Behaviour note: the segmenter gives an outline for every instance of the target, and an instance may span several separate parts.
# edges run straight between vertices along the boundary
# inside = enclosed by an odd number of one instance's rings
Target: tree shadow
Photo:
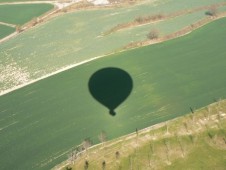
[[[95,99],[109,109],[109,111],[110,115],[115,116],[116,112],[114,111],[130,94],[132,90],[133,86],[133,82],[131,76],[125,71],[121,69],[117,68],[110,67],[108,68],[104,68],[97,71],[91,76],[88,83],[88,87],[91,94]]]

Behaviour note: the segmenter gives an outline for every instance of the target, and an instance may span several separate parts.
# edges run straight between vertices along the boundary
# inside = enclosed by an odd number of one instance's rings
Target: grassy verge
[[[64,164],[68,164],[63,169],[83,169],[86,165],[90,169],[110,169],[114,170],[119,169],[175,169],[223,169],[226,165],[226,116],[226,101],[220,101],[210,105],[186,116],[181,117],[168,122],[162,123],[153,127],[150,127],[132,134],[110,141],[105,142],[85,151],[75,153],[73,157],[69,153],[69,160],[60,165],[56,166],[55,169],[60,169]]]

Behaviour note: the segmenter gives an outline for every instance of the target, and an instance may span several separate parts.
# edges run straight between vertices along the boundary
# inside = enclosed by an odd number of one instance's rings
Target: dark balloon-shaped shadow
[[[118,68],[114,68],[110,67],[111,68],[104,68],[97,71],[90,77],[88,85],[91,95],[99,102],[109,109],[109,113],[113,116],[117,114],[115,112],[114,110],[128,97],[132,90],[133,86],[133,82],[131,77],[127,72],[123,70]]]

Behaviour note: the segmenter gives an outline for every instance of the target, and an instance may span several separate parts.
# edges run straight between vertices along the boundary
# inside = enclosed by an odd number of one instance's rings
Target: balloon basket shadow
[[[111,116],[115,116],[116,114],[117,113],[113,110],[110,110],[109,113]]]

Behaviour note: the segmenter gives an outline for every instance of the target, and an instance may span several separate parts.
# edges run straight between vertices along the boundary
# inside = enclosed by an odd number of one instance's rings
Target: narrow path
[[[0,25],[3,25],[15,28],[16,26],[16,25],[3,22],[0,22]]]

